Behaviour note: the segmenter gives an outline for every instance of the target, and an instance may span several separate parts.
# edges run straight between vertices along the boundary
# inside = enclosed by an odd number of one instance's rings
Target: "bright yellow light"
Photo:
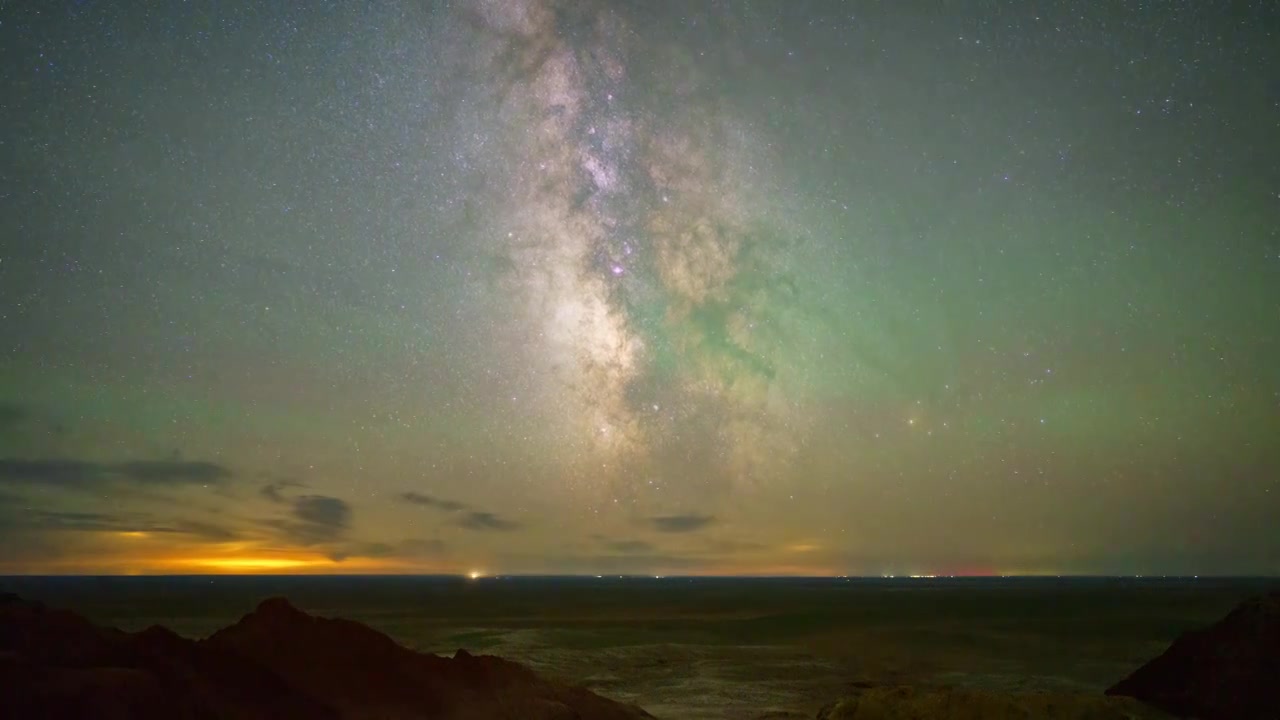
[[[217,570],[228,571],[272,570],[290,569],[323,564],[331,564],[321,560],[272,557],[230,557],[226,558],[193,558],[182,561],[183,563]]]
[[[475,580],[479,579],[482,575],[482,573],[478,571],[472,571],[467,575],[471,580]]]
[[[149,534],[143,531],[126,531],[118,533],[119,537],[134,539],[140,539],[147,538]]]

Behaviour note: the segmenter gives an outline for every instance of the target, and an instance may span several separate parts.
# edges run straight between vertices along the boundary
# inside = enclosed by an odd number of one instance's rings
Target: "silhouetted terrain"
[[[639,720],[650,716],[642,710],[608,700],[586,690],[543,680],[525,667],[492,656],[474,656],[461,650],[451,659],[409,651],[382,634],[350,620],[317,618],[299,611],[282,598],[269,599],[238,623],[202,641],[186,640],[159,626],[135,634],[98,626],[73,613],[7,595],[0,597],[0,706],[6,718],[253,718],[326,720],[341,718],[493,720]]]
[[[1177,714],[1215,720],[1280,719],[1280,592],[1247,600],[1220,621],[1205,629],[1189,631],[1178,638],[1169,649],[1108,690],[1109,695],[1134,697]]]
[[[1132,698],[1104,696],[1104,690],[1166,650],[1181,633],[1216,623],[1246,598],[1264,594],[1277,584],[1266,580],[1087,579],[783,580],[652,578],[502,578],[316,577],[27,578],[0,578],[0,588],[81,613],[98,623],[143,632],[137,635],[97,628],[63,611],[43,611],[66,622],[47,651],[61,663],[4,660],[8,682],[64,689],[72,680],[95,692],[104,682],[123,694],[108,709],[169,692],[187,702],[165,716],[184,717],[182,707],[222,709],[236,717],[255,717],[245,709],[269,694],[278,700],[271,717],[367,714],[374,703],[391,715],[410,709],[424,717],[465,708],[489,713],[488,697],[534,702],[520,713],[595,712],[596,706],[635,712],[574,687],[636,705],[665,720],[784,718],[918,718],[932,717],[1155,718],[1165,714]],[[100,648],[98,656],[129,672],[64,672],[85,664],[66,648]],[[174,667],[160,671],[148,664],[156,653]],[[260,604],[256,612],[240,617],[262,597],[289,596]],[[159,622],[196,642],[148,627]],[[98,638],[86,645],[76,632]],[[303,688],[300,698],[281,690]],[[492,712],[507,712],[503,699]]]
[[[25,718],[314,718],[321,720],[340,717],[333,709],[295,689],[276,674],[257,663],[180,637],[157,625],[135,634],[99,627],[72,612],[22,600],[13,594],[0,596],[0,691],[6,716]]]

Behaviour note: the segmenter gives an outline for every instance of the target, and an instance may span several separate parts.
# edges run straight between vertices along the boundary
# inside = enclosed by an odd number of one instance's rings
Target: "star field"
[[[1268,3],[1049,3],[930,11],[874,3],[634,3],[471,0],[456,2],[310,3],[297,7],[195,2],[155,9],[88,2],[0,8],[0,534],[8,548],[0,572],[299,572],[899,574],[1008,573],[1270,574],[1280,570],[1280,263],[1280,13]]]

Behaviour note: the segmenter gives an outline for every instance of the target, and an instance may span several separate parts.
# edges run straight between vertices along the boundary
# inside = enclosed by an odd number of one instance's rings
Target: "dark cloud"
[[[680,515],[657,516],[649,518],[649,522],[656,531],[667,533],[681,533],[699,531],[714,522],[714,517],[708,515],[686,514]]]
[[[232,476],[231,470],[211,462],[168,460],[162,461],[138,460],[115,463],[104,463],[76,460],[30,460],[4,457],[0,462],[0,483],[44,485],[72,489],[94,489],[103,485],[122,482],[149,486],[211,484],[221,483]]]
[[[106,513],[63,511],[47,511],[33,510],[28,512],[25,520],[29,527],[47,530],[59,530],[101,532],[117,532],[140,531],[146,523],[126,514],[115,515]]]
[[[162,533],[188,535],[209,540],[231,540],[237,536],[234,532],[222,526],[202,521],[183,519],[161,521],[146,513],[130,512],[102,512],[54,511],[26,508],[19,513],[6,512],[2,521],[5,526],[41,531],[98,532],[127,532]]]
[[[88,485],[104,479],[103,467],[99,464],[69,460],[41,460],[33,461],[10,458],[0,459],[0,482],[9,483],[30,483],[46,485],[67,486]]]
[[[282,504],[290,502],[290,499],[284,495],[284,491],[289,489],[306,487],[301,483],[289,480],[275,480],[264,485],[259,489],[259,494],[273,503]]]
[[[494,513],[479,511],[469,511],[458,522],[459,526],[470,530],[481,531],[510,531],[520,528],[519,523],[504,519]]]
[[[399,497],[406,502],[413,504],[432,508],[447,512],[454,512],[466,510],[469,506],[460,502],[439,498],[429,495],[412,491],[400,493]]]
[[[350,522],[351,510],[348,504],[339,498],[317,495],[308,495],[297,498],[294,503],[294,515],[303,522],[309,524],[338,531],[345,530]]]
[[[348,503],[338,498],[320,495],[306,495],[293,498],[290,518],[266,520],[265,525],[281,531],[292,541],[302,545],[316,545],[340,541],[345,537],[351,521],[352,511]]]
[[[412,491],[400,493],[399,498],[406,502],[447,513],[464,513],[457,521],[457,525],[466,529],[478,531],[510,531],[520,528],[520,523],[503,518],[496,513],[473,509],[469,504]]]

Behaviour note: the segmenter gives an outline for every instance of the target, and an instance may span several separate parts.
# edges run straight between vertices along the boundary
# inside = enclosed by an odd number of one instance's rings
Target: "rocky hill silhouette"
[[[1280,720],[1280,591],[1242,602],[1223,619],[1205,629],[1184,633],[1164,652],[1100,695],[1091,693],[1013,693],[961,687],[895,686],[864,683],[844,698],[820,710],[817,720],[970,720],[1008,718],[1028,718],[1066,720],[1132,720],[1177,717],[1204,720]]]
[[[353,621],[313,617],[280,598],[269,599],[237,623],[202,641],[185,639],[158,625],[135,634],[97,626],[77,614],[5,594],[0,599],[0,716],[20,718],[66,718],[211,720],[217,718],[436,720],[638,720],[652,717],[641,709],[609,700],[584,689],[546,680],[521,665],[490,656],[474,656],[460,649],[452,659],[414,652],[373,629]]]
[[[1110,695],[1133,697],[1177,715],[1212,720],[1273,720],[1280,717],[1280,591],[1244,602],[1221,620],[1206,628],[1184,633],[1164,652],[1106,691]]]
[[[279,597],[266,600],[239,621],[203,640],[189,640],[157,625],[136,633],[98,626],[75,613],[0,594],[0,717],[207,720],[226,718],[289,720],[638,720],[653,717],[638,707],[608,700],[585,689],[545,679],[518,663],[459,650],[452,658],[415,652],[357,621],[311,616]],[[1280,719],[1280,592],[1244,602],[1216,624],[1182,635],[1163,653],[1102,694],[1085,693],[1009,693],[970,688],[856,684],[852,693],[819,711],[818,720],[932,720],[992,718],[1129,719],[1175,716],[1217,720]]]

